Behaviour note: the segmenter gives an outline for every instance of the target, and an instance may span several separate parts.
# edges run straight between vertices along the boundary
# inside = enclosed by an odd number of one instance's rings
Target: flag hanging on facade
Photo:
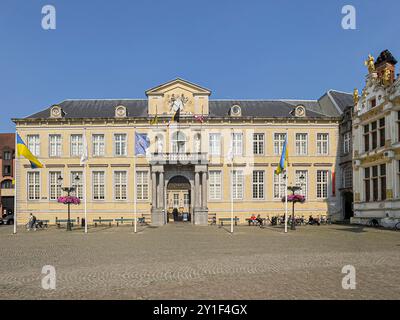
[[[278,167],[275,172],[278,174],[282,173],[286,168],[288,164],[288,156],[287,139],[287,135],[282,149],[282,152],[279,164],[278,163]]]
[[[85,165],[85,164],[88,160],[88,142],[87,144],[86,134],[83,135],[82,144],[82,152],[80,162],[81,165]]]
[[[204,116],[202,115],[195,115],[194,118],[195,120],[201,123],[205,122],[204,121]]]
[[[180,121],[180,109],[179,107],[171,119],[168,125],[170,125],[172,123],[179,123]]]
[[[147,134],[145,134],[135,133],[135,155],[146,155],[148,149],[150,145],[150,141]]]
[[[30,161],[31,167],[33,169],[39,168],[43,168],[43,166],[41,162],[35,157],[27,147],[21,137],[17,133],[17,155],[18,157],[22,156],[28,160]]]
[[[158,115],[156,114],[152,120],[151,118],[150,125],[154,125],[158,124]]]

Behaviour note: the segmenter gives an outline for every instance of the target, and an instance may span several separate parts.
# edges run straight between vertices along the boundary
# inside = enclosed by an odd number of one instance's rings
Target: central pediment
[[[148,107],[149,115],[170,115],[175,113],[179,108],[181,115],[208,114],[208,99],[212,91],[198,85],[182,79],[178,78],[168,82],[157,86],[146,91],[146,95],[148,96]]]

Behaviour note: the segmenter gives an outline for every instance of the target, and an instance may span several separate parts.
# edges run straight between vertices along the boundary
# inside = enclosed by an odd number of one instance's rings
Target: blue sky
[[[99,1],[56,0],[50,1],[28,0],[0,0],[0,111],[0,132],[14,131],[14,125],[9,118],[26,116],[68,98],[145,98],[144,90],[174,78],[180,77],[211,89],[213,99],[228,98],[254,99],[278,98],[315,99],[331,88],[344,91],[352,91],[354,87],[362,87],[366,72],[363,61],[370,51],[375,57],[384,49],[390,49],[400,62],[399,22],[400,0],[363,1],[315,0],[294,1],[283,0],[277,1],[193,0],[119,0]],[[48,4],[54,5],[57,11],[57,30],[46,31],[41,28],[42,7]],[[345,30],[341,29],[342,7],[347,4],[355,6],[357,13],[357,30]]]

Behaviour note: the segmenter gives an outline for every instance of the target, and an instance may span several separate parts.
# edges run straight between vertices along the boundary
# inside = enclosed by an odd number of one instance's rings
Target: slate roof
[[[345,108],[349,107],[354,105],[353,96],[352,94],[338,91],[333,90],[329,90],[329,92],[331,96],[334,100],[338,106],[341,110],[343,112]]]
[[[306,116],[314,118],[334,117],[339,114],[330,112],[316,100],[215,100],[209,100],[209,118],[219,118],[229,116],[230,108],[234,105],[240,105],[242,112],[242,117],[260,117],[271,118],[294,117],[291,113],[296,105],[302,104],[306,109]],[[148,107],[146,99],[140,100],[66,100],[58,104],[63,110],[65,114],[64,118],[113,118],[115,115],[115,107],[121,105],[126,107],[128,117],[148,117],[147,110]],[[27,119],[45,119],[50,117],[50,112],[51,106],[41,111],[24,118]],[[343,110],[349,101],[350,98],[343,94],[334,92],[332,95]]]

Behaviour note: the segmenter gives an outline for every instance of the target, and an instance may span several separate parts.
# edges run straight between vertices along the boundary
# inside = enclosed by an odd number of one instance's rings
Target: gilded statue
[[[367,66],[368,67],[368,71],[370,74],[374,72],[375,72],[375,65],[374,60],[375,60],[373,56],[370,54],[369,53],[368,58],[364,63],[366,67]]]
[[[384,86],[389,86],[391,83],[391,71],[389,69],[385,69],[383,74],[382,77],[382,82]]]
[[[355,88],[353,92],[353,96],[354,106],[358,106],[357,105],[359,101],[359,92],[357,88]]]

